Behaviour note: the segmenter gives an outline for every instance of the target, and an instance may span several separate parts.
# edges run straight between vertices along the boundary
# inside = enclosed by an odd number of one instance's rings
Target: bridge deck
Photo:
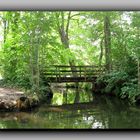
[[[94,66],[66,66],[54,65],[49,67],[48,68],[47,66],[46,71],[43,72],[43,74],[48,82],[52,82],[55,83],[60,82],[58,83],[65,82],[92,82],[96,80],[96,78],[104,72],[104,67]]]
[[[97,77],[91,77],[93,78],[89,77],[85,78],[86,77],[62,77],[58,78],[54,77],[48,77],[47,80],[49,82],[56,83],[60,82],[58,83],[69,82],[91,82],[95,81]]]

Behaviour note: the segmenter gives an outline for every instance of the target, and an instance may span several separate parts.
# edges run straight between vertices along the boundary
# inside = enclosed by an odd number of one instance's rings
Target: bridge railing
[[[100,67],[102,66],[98,67],[100,66],[88,66],[90,65],[82,66],[75,66],[59,65],[52,65],[47,67],[46,66],[44,73],[45,76],[50,77],[54,77],[58,78],[65,77],[74,77],[74,74],[73,73],[77,74],[76,75],[76,77],[98,77],[96,76],[100,75],[105,72],[105,68],[104,66]]]

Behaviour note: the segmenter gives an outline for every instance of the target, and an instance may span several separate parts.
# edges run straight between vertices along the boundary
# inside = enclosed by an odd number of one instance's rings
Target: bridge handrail
[[[91,71],[89,72],[95,71],[93,72],[97,71],[101,71],[104,70],[105,67],[101,66],[95,66],[97,65],[93,66],[95,65],[91,66],[87,65],[88,66],[75,66],[61,65],[51,65],[44,68],[47,72],[47,70],[51,72],[58,72],[56,71],[63,72],[84,72],[88,71],[86,72]],[[70,68],[76,68],[74,70],[70,70],[72,69]],[[70,69],[68,69],[69,67]]]
[[[72,76],[73,75],[72,72],[78,73],[76,74],[80,77],[82,76],[87,77],[88,75],[88,78],[91,74],[91,76],[94,75],[98,75],[103,72],[104,72],[104,68],[103,70],[104,67],[100,67],[95,65],[91,66],[90,65],[82,66],[76,66],[60,65],[51,65],[47,67],[46,68],[45,72],[43,72],[44,74],[49,76],[50,75],[53,77],[57,76],[61,77],[62,75],[62,77],[66,75],[68,76]],[[77,69],[72,70],[69,68],[74,67]]]
[[[105,67],[103,66],[91,65],[93,66],[89,65],[72,66],[66,65],[50,65],[48,66],[41,70],[44,70],[42,71],[44,75],[48,80],[53,81],[59,82],[64,81],[76,81],[80,80],[85,81],[91,81],[95,78],[97,78],[97,77],[105,72]],[[71,69],[74,68],[76,69]]]
[[[49,67],[47,68],[52,67],[99,67],[97,68],[105,67],[105,65],[97,66],[99,65],[78,65],[74,66],[66,65],[49,65],[44,68]]]

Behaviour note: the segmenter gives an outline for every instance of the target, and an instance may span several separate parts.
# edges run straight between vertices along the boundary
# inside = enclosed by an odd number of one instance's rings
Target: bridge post
[[[55,69],[56,67],[56,76],[55,74],[56,78],[56,81],[58,81],[58,67],[56,65]]]
[[[60,68],[61,70],[60,66],[58,71],[59,73],[59,83],[61,80],[61,75],[60,70],[61,72]]]
[[[81,66],[79,67],[80,69],[79,68],[80,71],[80,79],[81,77]]]
[[[92,82],[92,91],[95,92],[96,91],[96,87],[97,87],[95,82]]]
[[[86,67],[84,67],[85,71],[85,82],[86,80]]]

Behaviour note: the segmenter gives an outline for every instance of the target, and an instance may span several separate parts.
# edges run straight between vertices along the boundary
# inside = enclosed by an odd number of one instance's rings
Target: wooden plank
[[[63,65],[50,65],[50,67],[71,67],[69,68],[74,67],[92,67],[94,66],[88,65],[75,66]],[[94,65],[96,66],[93,67],[100,67],[98,66]]]
[[[69,72],[65,73],[61,73],[57,72],[59,73],[45,73],[42,75],[53,75],[51,76],[56,75],[58,76],[61,75],[59,76],[63,75],[61,76],[73,75],[71,72],[67,73]],[[77,73],[77,76],[84,75],[87,76],[86,75],[90,75],[91,75],[91,76],[96,74],[100,74],[102,72],[93,72],[91,73],[89,72],[85,74],[85,72],[80,72],[82,73]]]
[[[48,71],[44,71],[43,73],[47,72],[51,73],[50,72],[54,73],[55,72],[72,72],[71,70],[56,70],[58,71],[54,70],[50,70]],[[86,69],[86,72],[90,72],[103,71],[98,69],[91,70]],[[73,70],[73,72],[77,72],[81,73],[79,72],[85,72],[85,69],[81,70]]]
[[[86,65],[76,66],[62,65],[51,65],[46,67],[45,66],[45,70],[47,68],[53,67],[51,68],[55,67],[59,67],[60,69],[60,67],[65,68],[72,68],[70,67],[81,68],[79,67],[83,68],[86,67],[90,68],[94,68],[98,67],[99,68],[104,67],[104,66],[90,65]]]
[[[71,73],[53,73],[55,74],[49,73],[44,73],[44,75],[48,76],[46,75],[50,76],[48,75],[55,76],[59,76],[59,77],[63,76],[67,77],[65,76],[73,76],[73,74]],[[92,75],[90,76],[95,75],[101,74],[101,72],[87,73],[86,74],[86,75],[85,74],[83,71],[83,73],[81,72],[82,73],[77,73],[77,77],[78,75],[79,77],[83,75],[84,75],[85,77],[87,75],[88,76]]]

